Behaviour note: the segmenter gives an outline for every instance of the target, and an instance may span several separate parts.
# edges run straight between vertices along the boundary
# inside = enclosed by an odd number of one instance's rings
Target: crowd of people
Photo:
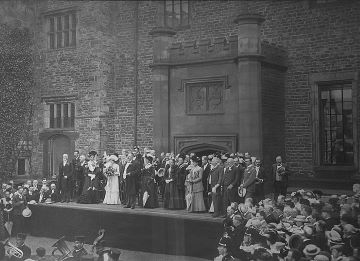
[[[2,213],[0,220],[5,226],[0,231],[0,237],[6,238],[13,234],[26,232],[26,209],[28,204],[66,202],[76,202],[82,204],[95,204],[99,203],[117,205],[133,209],[137,206],[147,208],[157,208],[161,206],[167,209],[185,209],[190,212],[212,213],[213,218],[224,217],[224,232],[219,241],[218,250],[220,255],[214,260],[253,260],[257,261],[276,260],[312,260],[316,261],[351,260],[358,260],[358,254],[360,218],[359,202],[360,194],[360,185],[354,185],[354,196],[350,198],[345,196],[338,197],[334,195],[329,199],[322,197],[321,191],[297,191],[289,196],[287,192],[288,178],[290,171],[288,165],[282,161],[281,156],[277,156],[271,169],[264,169],[259,158],[253,157],[248,153],[214,153],[200,158],[193,153],[186,155],[170,153],[161,153],[157,158],[154,150],[145,149],[142,154],[137,146],[132,152],[123,150],[120,154],[115,153],[99,155],[94,151],[90,151],[86,157],[75,150],[72,161],[65,153],[57,175],[49,180],[29,180],[24,184],[17,186],[12,182],[2,184],[0,207]],[[266,182],[274,189],[271,198],[265,198],[264,188]],[[9,231],[9,221],[13,224]]]
[[[279,260],[294,261],[353,261],[360,260],[359,250],[360,246],[360,209],[359,205],[360,193],[360,184],[354,184],[353,189],[354,195],[350,196],[344,195],[333,195],[325,198],[320,190],[310,191],[300,190],[287,196],[279,195],[276,200],[267,198],[255,204],[252,198],[248,198],[242,203],[233,202],[227,209],[227,217],[223,220],[224,230],[218,244],[219,256],[214,259],[224,261],[233,260],[275,261]]]

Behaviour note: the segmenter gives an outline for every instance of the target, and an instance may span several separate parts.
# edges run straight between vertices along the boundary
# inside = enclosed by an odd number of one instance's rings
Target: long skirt
[[[176,183],[174,182],[170,182],[165,185],[164,204],[164,208],[171,209],[184,209],[185,207],[184,197],[182,197]]]
[[[103,201],[104,204],[120,204],[119,187],[119,185],[118,176],[109,176],[105,188],[105,193],[106,191],[105,197]]]
[[[146,208],[156,208],[159,206],[158,203],[157,187],[154,181],[151,177],[146,176],[142,178],[141,187],[143,206]]]
[[[206,211],[206,208],[204,203],[203,192],[201,191],[199,192],[192,192],[191,195],[192,195],[191,199],[191,203],[189,209],[188,207],[189,212],[202,212]]]

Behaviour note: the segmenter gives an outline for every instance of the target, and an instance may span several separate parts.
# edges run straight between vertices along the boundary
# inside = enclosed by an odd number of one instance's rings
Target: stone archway
[[[211,154],[209,153],[217,151],[226,152],[236,152],[237,148],[237,135],[221,135],[216,134],[212,135],[182,135],[174,136],[174,149],[176,153],[183,153],[187,154],[192,152],[197,153],[198,156],[206,155],[206,153]]]

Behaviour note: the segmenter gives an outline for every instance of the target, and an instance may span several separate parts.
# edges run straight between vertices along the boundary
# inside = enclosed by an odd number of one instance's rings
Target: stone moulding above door
[[[181,80],[181,84],[177,90],[182,92],[186,89],[186,85],[188,84],[208,82],[220,82],[224,83],[224,87],[225,89],[229,89],[231,86],[229,83],[229,76],[227,75],[223,75],[221,76],[203,77],[199,78],[183,79]]]
[[[201,149],[204,150],[213,150],[233,152],[237,151],[237,134],[192,134],[188,135],[174,135],[174,145],[175,153],[190,152],[188,151]]]

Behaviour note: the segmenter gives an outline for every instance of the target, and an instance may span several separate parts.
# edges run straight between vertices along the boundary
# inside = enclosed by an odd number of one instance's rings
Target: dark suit
[[[276,201],[277,199],[277,198],[280,194],[286,196],[288,183],[288,179],[289,171],[288,167],[286,163],[282,163],[282,167],[286,170],[285,171],[282,175],[277,178],[278,166],[278,164],[276,163],[272,165],[272,177],[274,181],[274,197]]]
[[[264,168],[260,166],[257,172],[256,178],[257,177],[255,184],[255,190],[254,203],[256,203],[264,199],[264,184],[266,180],[266,175],[265,170]],[[255,171],[257,170],[255,166]],[[262,182],[260,181],[261,179],[262,181]]]
[[[222,210],[221,207],[221,182],[223,174],[223,168],[219,165],[216,166],[216,167],[210,170],[207,183],[208,184],[210,180],[210,186],[211,196],[214,207],[214,217],[218,216],[220,215]],[[217,184],[219,188],[217,188],[215,193],[212,192],[212,188],[214,188]]]
[[[250,165],[245,169],[244,174],[243,183],[243,187],[246,188],[246,193],[245,198],[254,198],[255,192],[255,191],[256,171],[254,166],[252,165]]]
[[[58,179],[59,189],[62,201],[64,201],[69,202],[71,197],[72,184],[72,180],[73,176],[72,177],[73,172],[72,167],[69,163],[70,162],[66,162],[65,167],[62,161],[59,166],[59,174]]]
[[[223,206],[222,205],[224,214],[226,213],[226,209],[231,203],[236,201],[237,187],[239,183],[239,179],[240,177],[239,173],[239,169],[234,166],[230,167],[228,167],[224,169],[224,173],[222,176],[221,184],[222,188]],[[227,188],[231,185],[232,185],[232,189]]]
[[[133,162],[132,162],[128,165],[129,166],[125,165],[123,172],[127,171],[122,175],[126,174],[125,179],[126,192],[127,200],[127,206],[130,207],[130,205],[133,209],[135,207],[137,191],[137,181],[139,173],[139,168],[137,164]]]
[[[78,157],[79,158],[74,158],[72,161],[73,178],[74,182],[73,187],[73,196],[80,196],[80,194],[81,194],[84,182],[84,174],[83,169],[80,162],[80,158]]]
[[[210,164],[208,163],[204,169],[204,165],[202,168],[203,168],[203,174],[202,181],[204,190],[203,193],[204,201],[206,209],[208,210],[210,206],[209,202],[210,200],[208,194],[208,192],[212,192],[211,191],[208,184],[208,179],[210,171]]]

